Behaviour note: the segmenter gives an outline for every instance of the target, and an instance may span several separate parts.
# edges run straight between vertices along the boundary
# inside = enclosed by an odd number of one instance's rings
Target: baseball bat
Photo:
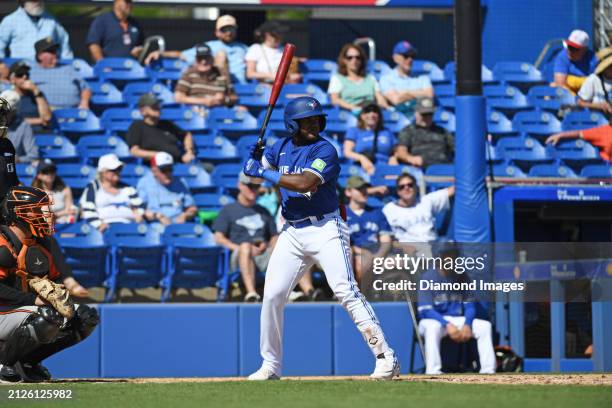
[[[253,156],[256,160],[260,160],[262,156],[265,143],[264,139],[267,126],[281,90],[286,79],[287,74],[292,61],[295,49],[295,45],[287,43],[284,48],[283,53],[275,78],[268,103],[265,117],[262,125]]]

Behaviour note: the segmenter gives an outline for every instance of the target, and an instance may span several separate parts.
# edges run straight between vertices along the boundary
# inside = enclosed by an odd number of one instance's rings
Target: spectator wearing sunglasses
[[[361,110],[361,105],[366,101],[375,101],[380,106],[388,109],[388,105],[380,90],[378,82],[373,75],[366,75],[366,61],[365,54],[362,48],[356,45],[348,43],[341,48],[338,58],[338,71],[331,77],[328,89],[328,94],[330,94],[332,104],[344,109],[351,110],[354,114],[358,114]]]
[[[454,156],[454,139],[453,135],[433,122],[433,115],[436,109],[433,98],[418,98],[415,108],[415,122],[402,130],[399,135],[398,142],[390,162],[394,164],[404,163],[419,167],[425,168],[431,164],[452,163]]]
[[[32,182],[32,186],[44,190],[53,200],[53,204],[51,208],[55,216],[55,223],[60,224],[66,224],[73,223],[78,212],[78,208],[74,204],[73,194],[71,188],[65,184],[61,177],[57,175],[57,168],[53,161],[49,159],[45,159],[40,161],[37,167],[35,179]]]
[[[51,110],[43,92],[38,88],[34,82],[30,80],[30,66],[24,61],[18,61],[11,65],[9,78],[14,90],[21,96],[20,105],[18,114],[25,118],[28,123],[38,129],[43,128],[48,126],[52,117]]]
[[[143,204],[135,188],[120,181],[120,176],[123,164],[115,154],[110,153],[100,157],[97,166],[97,178],[87,185],[80,199],[80,207],[82,211],[82,218],[101,232],[107,229],[110,223],[120,223],[143,222]]]
[[[563,41],[564,50],[560,51],[555,58],[554,63],[554,85],[566,88],[574,94],[576,94],[588,76],[595,71],[598,61],[596,56],[593,51],[588,48],[589,42],[589,35],[585,32],[581,30],[573,30],[567,39]]]
[[[411,75],[413,61],[418,51],[409,41],[400,41],[394,46],[392,58],[396,65],[393,70],[381,77],[380,83],[381,91],[385,97],[395,108],[406,116],[409,120],[414,120],[414,111],[417,99],[425,97],[433,98],[434,93],[430,78],[426,75],[415,76]]]
[[[454,186],[438,190],[419,198],[417,181],[410,173],[403,173],[396,179],[396,189],[398,200],[387,204],[383,207],[383,212],[392,229],[394,237],[401,243],[426,243],[435,241],[438,237],[435,227],[436,215],[450,208],[450,199],[455,193]]]
[[[137,182],[137,190],[140,197],[143,200],[145,209],[144,215],[145,219],[151,222],[158,222],[164,225],[175,223],[179,224],[192,221],[197,212],[194,199],[190,193],[186,183],[182,178],[177,178],[173,176],[173,171],[174,161],[171,155],[165,152],[158,152],[151,161],[151,173],[144,176]]]

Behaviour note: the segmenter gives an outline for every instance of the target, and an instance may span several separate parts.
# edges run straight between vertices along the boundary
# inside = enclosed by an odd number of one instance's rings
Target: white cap
[[[236,19],[232,16],[226,14],[219,17],[216,22],[216,29],[218,30],[223,27],[228,26],[232,26],[237,27],[237,23]]]
[[[589,46],[589,35],[585,31],[579,30],[573,30],[570,34],[568,38],[564,42],[564,47],[570,46],[576,48],[583,48]]]
[[[115,170],[124,165],[124,163],[120,161],[116,155],[112,153],[101,156],[98,161],[97,171],[99,172],[107,170],[111,170],[111,171]]]
[[[151,161],[151,165],[156,167],[161,168],[168,166],[173,166],[174,162],[173,158],[169,153],[161,151],[157,152]]]
[[[1,93],[0,94],[0,98],[1,98],[5,99],[8,103],[11,110],[18,110],[20,102],[21,97],[16,91],[12,90],[6,90]]]

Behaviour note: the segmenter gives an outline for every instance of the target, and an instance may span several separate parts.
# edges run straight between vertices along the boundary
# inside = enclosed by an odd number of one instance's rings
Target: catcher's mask
[[[35,187],[21,186],[11,187],[2,203],[2,213],[8,225],[16,225],[24,229],[29,229],[34,236],[38,237],[42,237],[54,234],[54,216],[51,207],[53,202],[50,196],[44,191]]]

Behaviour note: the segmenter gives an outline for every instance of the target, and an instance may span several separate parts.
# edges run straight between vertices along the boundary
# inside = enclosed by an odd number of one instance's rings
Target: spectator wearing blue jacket
[[[419,290],[418,309],[419,319],[419,333],[424,337],[426,374],[432,375],[441,374],[442,365],[440,351],[441,339],[446,335],[456,343],[468,342],[472,337],[476,339],[481,369],[480,374],[495,374],[496,361],[492,339],[492,326],[489,321],[477,318],[477,301],[468,291],[458,290],[430,290]],[[420,281],[439,283],[454,283],[470,281],[462,274],[457,274],[453,269],[444,269],[437,270],[429,270],[421,276]],[[443,259],[458,257],[458,252],[454,247],[440,250],[437,255]],[[448,262],[443,262],[444,267]]]

